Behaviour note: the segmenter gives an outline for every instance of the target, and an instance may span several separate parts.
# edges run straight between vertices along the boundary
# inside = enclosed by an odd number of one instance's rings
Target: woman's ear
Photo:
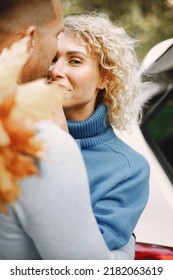
[[[99,83],[98,87],[101,91],[102,90],[105,88],[105,81],[104,77],[101,77]]]
[[[28,50],[30,54],[32,54],[35,44],[35,33],[36,29],[35,26],[30,26],[26,29],[25,33],[25,37],[26,36],[30,37],[30,39],[28,43]]]
[[[100,85],[99,83],[99,89],[102,90],[105,88],[105,83],[101,83]]]

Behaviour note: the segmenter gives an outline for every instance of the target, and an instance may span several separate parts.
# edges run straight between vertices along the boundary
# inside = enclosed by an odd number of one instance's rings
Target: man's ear
[[[28,49],[30,54],[32,54],[34,48],[35,42],[35,34],[36,30],[35,26],[30,26],[26,29],[25,33],[25,37],[26,36],[30,37],[30,39],[28,43]]]

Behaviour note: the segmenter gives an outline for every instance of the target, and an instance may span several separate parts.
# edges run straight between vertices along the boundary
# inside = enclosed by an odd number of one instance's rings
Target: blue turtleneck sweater
[[[68,121],[68,126],[70,134],[80,143],[82,153],[86,166],[89,179],[92,205],[95,216],[106,243],[110,250],[122,247],[127,243],[148,200],[149,186],[149,166],[144,157],[139,154],[118,138],[115,134],[112,128],[107,121],[107,108],[105,105],[101,104],[96,110],[93,115],[84,121]]]

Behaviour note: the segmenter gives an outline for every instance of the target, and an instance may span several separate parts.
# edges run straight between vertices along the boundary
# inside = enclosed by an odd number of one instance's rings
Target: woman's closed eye
[[[81,59],[77,58],[73,58],[69,59],[68,63],[73,66],[79,66],[81,63],[82,65],[82,63]]]

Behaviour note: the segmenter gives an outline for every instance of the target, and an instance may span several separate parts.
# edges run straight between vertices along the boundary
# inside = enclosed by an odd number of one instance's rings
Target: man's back
[[[7,216],[0,214],[0,259],[109,259],[111,256],[102,238],[92,212],[87,178],[85,168],[79,151],[77,145],[72,138],[51,122],[43,122],[37,125],[39,139],[43,139],[47,149],[46,158],[38,163],[40,173],[36,176],[26,178],[21,182],[22,194],[16,203],[9,208],[9,215]]]

